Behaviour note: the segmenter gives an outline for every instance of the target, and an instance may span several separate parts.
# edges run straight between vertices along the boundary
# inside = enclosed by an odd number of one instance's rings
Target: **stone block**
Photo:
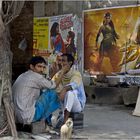
[[[38,121],[31,124],[31,131],[33,134],[37,134],[45,132],[45,121],[41,120],[42,121]]]
[[[125,88],[125,92],[122,93],[123,99],[125,105],[135,104],[137,101],[137,100],[139,89],[137,86],[133,86],[130,88]]]
[[[91,103],[104,104],[123,104],[127,105],[131,104],[135,104],[137,99],[138,93],[138,86],[121,87],[105,87],[89,86],[85,86],[85,91],[87,95],[87,103]]]
[[[87,102],[90,103],[106,104],[123,104],[123,102],[122,93],[124,92],[124,88],[112,87],[106,87],[90,86],[85,86],[85,90],[87,95]]]
[[[74,128],[75,129],[79,129],[83,128],[84,116],[83,112],[79,112],[81,113],[71,113],[70,116],[73,120],[74,126],[73,124]]]
[[[33,122],[32,124],[28,124],[22,125],[24,124],[18,123],[16,124],[17,130],[18,131],[29,132],[30,133],[37,134],[45,132],[45,121],[41,120],[42,121]]]

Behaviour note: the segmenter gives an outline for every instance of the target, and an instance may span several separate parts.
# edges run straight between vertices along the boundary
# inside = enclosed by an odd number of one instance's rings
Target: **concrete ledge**
[[[84,113],[83,112],[77,113],[72,113],[71,111],[70,116],[73,120],[74,126],[73,124],[74,129],[82,129],[83,128],[84,118]]]
[[[108,104],[132,104],[136,103],[136,101],[138,94],[138,87],[129,87],[125,88],[119,87],[99,87],[92,85],[94,86],[85,86],[85,91],[87,95],[87,102],[90,103]]]
[[[16,126],[18,131],[29,132],[27,133],[37,134],[46,132],[45,129],[45,121],[43,120],[35,122],[34,122],[31,124],[26,124],[24,125],[20,123],[17,123]]]
[[[139,91],[139,87],[132,87],[130,88],[126,88],[126,91],[122,93],[123,99],[125,105],[134,104],[137,102],[138,93]]]
[[[34,121],[31,125],[31,131],[33,134],[37,134],[45,132],[45,121],[43,120],[35,122]]]

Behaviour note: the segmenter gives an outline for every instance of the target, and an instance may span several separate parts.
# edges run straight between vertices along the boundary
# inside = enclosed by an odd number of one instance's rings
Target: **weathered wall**
[[[34,4],[34,17],[40,17],[47,16],[47,17],[51,16],[55,16],[61,14],[63,9],[63,2],[59,1],[35,1]]]
[[[13,80],[15,80],[16,79],[18,75],[27,70],[27,65],[28,61],[32,55],[32,49],[33,31],[33,17],[41,17],[45,16],[58,15],[60,3],[56,1],[57,2],[51,2],[51,1],[46,3],[45,1],[34,1],[36,2],[30,1],[26,1],[21,13],[12,23],[10,27],[11,37],[11,49],[13,53]],[[18,48],[19,43],[25,38],[27,41],[27,47],[25,51],[22,50]]]
[[[45,14],[45,8],[44,4],[45,6],[45,1],[34,1],[34,13],[33,11],[34,17],[43,17]]]
[[[59,14],[59,9],[61,9],[59,6],[59,2],[57,1],[48,1],[50,2],[45,2],[44,8],[45,6],[45,10],[44,13],[45,11],[45,16],[54,16]]]
[[[112,7],[121,6],[134,5],[139,3],[139,1],[137,0],[129,1],[131,0],[125,1],[115,0],[108,0],[102,1],[96,0],[98,1],[92,1],[89,0],[85,1],[45,1],[43,6],[43,4],[40,4],[39,6],[39,2],[35,2],[34,9],[34,16],[51,16],[66,14],[72,13],[78,15],[79,19],[80,17],[82,22],[83,21],[82,16],[82,11],[85,10],[95,9],[99,8]],[[83,66],[82,62],[84,61],[83,51],[82,47],[83,49],[82,34],[82,30],[80,35],[79,33],[78,36],[78,41],[77,46],[79,54],[78,55],[81,60],[80,65],[79,63],[79,68],[81,71],[82,73],[83,69],[82,71]],[[84,78],[85,83],[89,83],[90,78]],[[43,13],[44,11],[44,15]],[[41,13],[41,15],[39,14]],[[41,12],[40,11],[41,9]]]
[[[82,10],[88,9],[99,8],[117,6],[123,6],[135,4],[139,3],[140,2],[136,0],[132,1],[118,1],[110,0],[108,1],[34,1],[36,2],[30,1],[26,1],[25,4],[24,8],[23,8],[21,13],[19,17],[15,20],[13,22],[11,26],[11,35],[12,39],[11,44],[11,48],[14,55],[13,56],[13,66],[14,74],[16,71],[16,75],[17,75],[23,71],[24,71],[24,67],[23,66],[25,65],[32,54],[32,43],[33,23],[33,16],[37,17],[40,16],[40,17],[45,16],[52,16],[70,13],[77,14],[81,19],[82,22]],[[20,50],[18,47],[18,45],[20,42],[24,37],[26,38],[28,47],[27,48],[25,51]],[[83,53],[81,48],[83,47],[82,44],[82,34],[79,34],[78,37],[78,46],[77,46],[80,53],[80,58]],[[82,62],[81,60],[80,67],[80,71],[82,66]]]
[[[33,2],[28,2],[26,1],[24,6],[22,10],[20,15],[13,21],[10,27],[11,39],[11,49],[13,53],[13,79],[14,79],[21,73],[26,70],[25,66],[27,63],[29,58],[31,57],[32,53],[32,45],[33,27]],[[24,51],[18,48],[19,43],[21,42],[24,37],[27,41],[27,47]]]

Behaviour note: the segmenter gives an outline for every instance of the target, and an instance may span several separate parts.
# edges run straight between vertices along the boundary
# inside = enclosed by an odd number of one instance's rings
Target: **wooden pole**
[[[8,119],[8,124],[9,124],[12,135],[14,138],[18,138],[18,134],[16,128],[14,116],[14,113],[12,107],[11,107],[9,99],[7,97],[3,97],[4,106],[6,111],[7,121]]]

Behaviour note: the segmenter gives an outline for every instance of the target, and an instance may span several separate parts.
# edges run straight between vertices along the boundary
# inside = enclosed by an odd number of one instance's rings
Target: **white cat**
[[[72,118],[68,118],[68,120],[64,123],[66,124],[62,125],[60,130],[61,136],[61,140],[69,140],[71,138],[72,134],[73,126],[73,122]]]

